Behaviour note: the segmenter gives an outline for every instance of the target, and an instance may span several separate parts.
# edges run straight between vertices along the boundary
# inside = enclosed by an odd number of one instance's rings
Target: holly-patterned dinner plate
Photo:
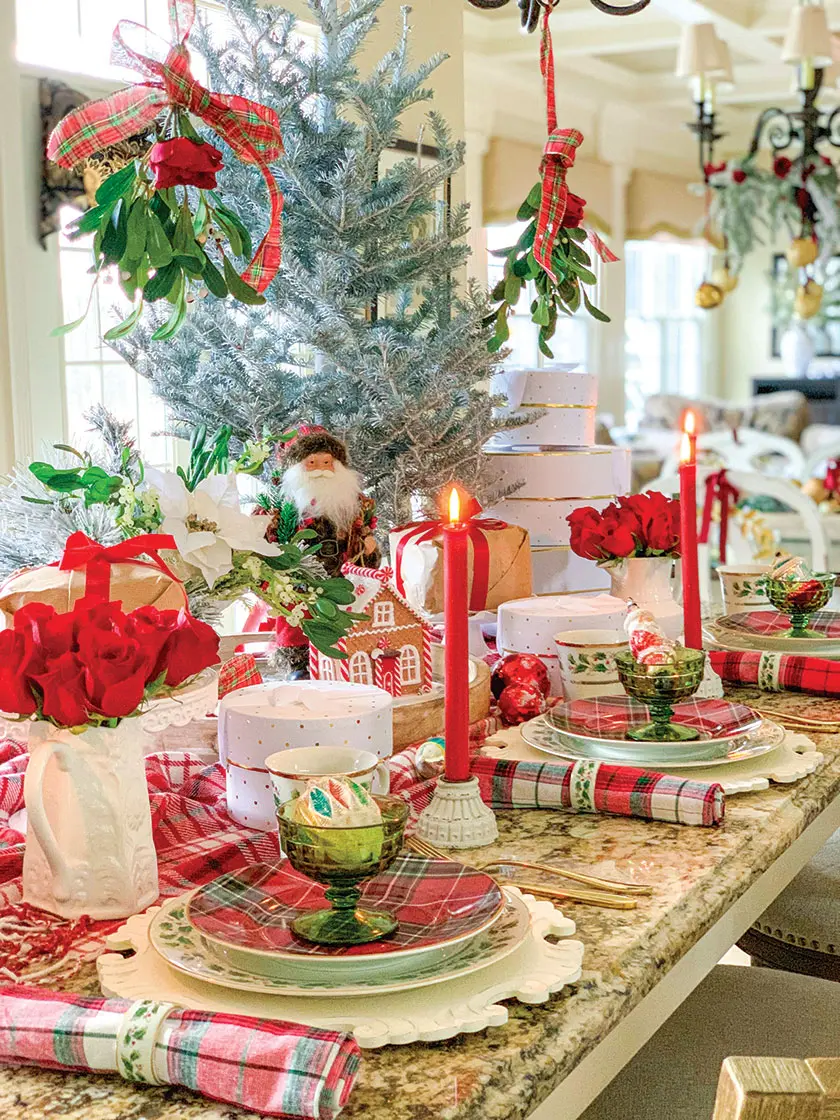
[[[790,629],[790,619],[773,608],[724,616],[716,620],[711,626],[714,637],[723,645],[733,645],[740,649],[747,649],[793,653],[802,653],[831,658],[840,658],[840,613],[828,610],[817,612],[808,620],[808,628],[815,636],[809,637],[791,638],[786,632]]]
[[[667,765],[667,772],[715,767],[757,759],[776,750],[784,742],[785,731],[779,725],[767,720],[762,720],[758,727],[732,740],[725,755],[705,760],[687,759],[683,757],[666,763],[661,759],[647,757],[630,760],[626,758],[609,760],[614,763],[636,767],[651,768]],[[521,731],[524,741],[542,752],[569,762],[593,759],[592,753],[551,726],[544,715],[521,725]]]
[[[321,967],[297,972],[286,957],[260,961],[267,971],[257,972],[250,968],[237,967],[231,960],[217,954],[189,919],[189,903],[196,895],[169,900],[154,916],[148,929],[151,948],[172,968],[194,979],[247,992],[278,995],[340,997],[381,994],[418,988],[464,976],[497,963],[523,945],[531,932],[532,920],[528,905],[517,893],[501,892],[502,909],[493,924],[474,937],[457,944],[456,951],[445,957],[435,953],[412,954],[402,960],[403,970],[396,974],[380,966],[382,957],[375,968],[359,971],[356,958],[344,957],[345,971],[337,974]]]
[[[698,739],[686,742],[641,742],[628,738],[629,730],[650,723],[649,707],[625,695],[611,695],[588,699],[577,699],[556,705],[545,716],[548,726],[561,736],[564,743],[575,745],[589,757],[625,762],[668,763],[684,761],[703,762],[726,755],[732,742],[760,725],[761,717],[746,705],[713,698],[696,698],[673,706],[672,722],[696,729],[699,733]]]
[[[389,937],[362,945],[344,947],[317,945],[294,936],[290,924],[300,915],[326,907],[325,887],[297,873],[285,859],[276,865],[258,864],[223,876],[197,890],[187,903],[188,919],[215,956],[238,968],[274,975],[282,965],[282,975],[336,976],[391,975],[402,973],[416,959],[427,956],[439,962],[458,952],[463,944],[491,927],[504,910],[505,901],[498,883],[488,875],[454,861],[403,853],[385,872],[361,885],[361,906],[388,911],[398,919],[398,929]]]

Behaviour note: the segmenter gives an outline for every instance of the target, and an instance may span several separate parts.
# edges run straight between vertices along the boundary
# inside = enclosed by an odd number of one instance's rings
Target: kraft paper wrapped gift
[[[70,611],[78,600],[87,597],[92,601],[120,601],[125,612],[150,604],[161,610],[170,609],[180,610],[188,604],[183,584],[177,579],[160,557],[158,550],[174,547],[173,538],[157,534],[131,538],[115,546],[105,547],[76,532],[68,540],[62,560],[56,564],[27,569],[13,575],[0,587],[0,608],[8,625],[16,611],[28,603],[39,602],[52,606],[60,613]]]
[[[530,596],[532,591],[532,576],[530,542],[527,530],[497,519],[475,517],[466,522],[468,529],[469,606],[471,611],[493,610],[508,600]],[[415,608],[435,616],[444,610],[442,522],[425,520],[400,526],[390,532],[390,552],[396,590]]]

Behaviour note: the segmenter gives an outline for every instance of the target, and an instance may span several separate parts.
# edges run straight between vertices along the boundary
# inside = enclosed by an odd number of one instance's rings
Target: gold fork
[[[637,899],[624,893],[617,893],[614,888],[633,885],[616,884],[608,880],[601,880],[576,873],[572,873],[576,881],[596,884],[605,883],[608,889],[604,891],[594,890],[561,889],[548,887],[540,883],[510,882],[513,886],[539,897],[555,900],[580,902],[616,909],[634,909],[637,905]],[[408,837],[404,844],[410,851],[428,858],[453,860],[453,856],[438,849],[427,842],[414,837]],[[503,866],[518,866],[564,875],[565,871],[540,865],[510,860],[498,860],[479,865],[465,864],[477,870],[489,872],[490,868]],[[652,893],[651,887],[640,887],[633,892],[635,895]],[[502,886],[508,881],[493,876]]]
[[[756,712],[763,717],[769,718],[791,730],[810,731],[826,733],[835,733],[840,731],[840,720],[824,720],[816,717],[800,716],[793,713],[777,711],[771,709],[755,708]]]

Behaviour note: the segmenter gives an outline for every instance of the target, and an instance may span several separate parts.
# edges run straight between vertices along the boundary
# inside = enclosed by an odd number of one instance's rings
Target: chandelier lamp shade
[[[725,134],[718,132],[716,124],[716,98],[719,88],[731,88],[734,84],[731,56],[728,45],[719,38],[712,23],[687,24],[683,30],[677,58],[676,77],[691,81],[696,118],[686,126],[698,139],[700,167],[705,180],[707,176],[706,169],[714,163],[714,146]]]
[[[825,69],[833,64],[832,40],[825,8],[821,2],[802,2],[792,10],[786,36],[782,48],[782,61],[799,68],[799,86],[802,91],[813,89],[815,82],[815,71]]]

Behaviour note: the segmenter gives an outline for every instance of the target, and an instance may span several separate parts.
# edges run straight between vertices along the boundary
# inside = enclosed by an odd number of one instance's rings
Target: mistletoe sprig
[[[494,251],[493,256],[505,258],[504,275],[491,292],[491,301],[499,304],[485,319],[486,326],[495,325],[494,333],[488,344],[491,353],[500,350],[510,336],[508,319],[528,282],[533,281],[536,293],[530,307],[532,321],[539,326],[538,347],[547,358],[555,357],[548,343],[555,333],[559,314],[573,315],[583,303],[588,313],[600,322],[610,322],[609,317],[592,303],[583,285],[595,286],[597,279],[591,268],[592,260],[582,245],[587,241],[587,232],[579,227],[560,227],[551,255],[551,262],[557,278],[555,282],[536,260],[533,250],[542,190],[541,183],[536,183],[517,213],[517,220],[529,222],[514,246]]]
[[[98,280],[109,266],[117,266],[121,289],[135,303],[130,315],[104,333],[105,341],[115,341],[128,335],[140,320],[145,304],[165,300],[173,306],[168,318],[151,334],[154,340],[167,340],[178,332],[186,319],[188,303],[198,295],[230,296],[248,305],[264,304],[266,298],[242,279],[231,257],[250,259],[253,250],[250,234],[237,214],[222,203],[215,192],[195,188],[198,200],[193,212],[187,187],[182,185],[180,199],[177,187],[156,188],[147,156],[112,174],[96,191],[96,205],[71,224],[69,236],[74,239],[93,232],[94,282],[86,309],[79,318],[56,329],[53,334],[65,334],[79,326],[87,316]],[[207,244],[214,244],[221,265],[221,271],[206,250]],[[196,136],[185,138],[199,150],[210,147]]]

